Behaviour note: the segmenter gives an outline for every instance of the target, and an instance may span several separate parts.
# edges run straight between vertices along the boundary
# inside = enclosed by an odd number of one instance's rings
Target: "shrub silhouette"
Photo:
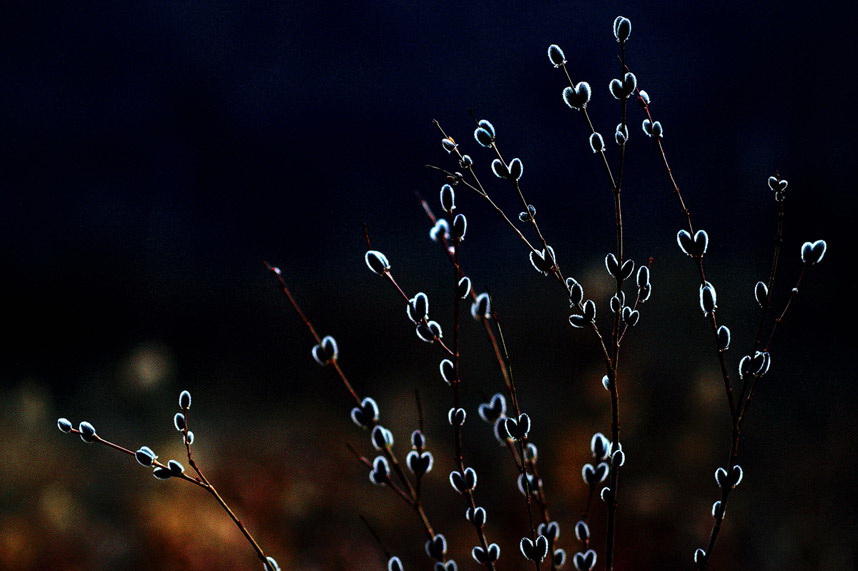
[[[409,441],[381,422],[387,417],[403,418],[403,411],[387,411],[374,397],[359,391],[336,338],[319,332],[290,289],[283,271],[265,264],[313,340],[308,356],[332,374],[352,399],[351,421],[366,432],[365,447],[351,449],[356,459],[365,466],[368,480],[408,506],[424,535],[418,541],[436,570],[450,570],[469,561],[484,567],[535,568],[613,569],[624,540],[617,527],[627,501],[622,478],[627,460],[640,452],[626,444],[624,388],[639,374],[625,363],[624,342],[636,336],[647,319],[647,302],[653,295],[676,296],[676,310],[696,315],[707,323],[712,357],[719,370],[729,437],[723,440],[725,461],[712,467],[715,482],[708,533],[686,559],[705,570],[716,549],[735,489],[745,480],[740,451],[747,416],[760,382],[778,368],[771,346],[809,272],[826,257],[827,243],[819,238],[794,244],[784,231],[789,182],[777,173],[758,183],[773,203],[773,251],[767,274],[746,294],[755,327],[741,336],[753,339],[747,347],[737,348],[731,326],[721,317],[725,300],[717,295],[722,279],[704,265],[711,248],[709,230],[696,226],[670,162],[666,128],[626,53],[632,34],[632,23],[621,15],[612,23],[618,54],[617,75],[604,90],[574,76],[559,45],[548,46],[548,63],[559,70],[557,112],[577,115],[579,129],[568,136],[591,154],[605,175],[605,197],[613,203],[615,242],[605,247],[604,270],[597,276],[573,265],[554,241],[558,230],[541,226],[539,210],[552,207],[531,199],[524,158],[511,158],[516,143],[505,139],[502,121],[473,118],[473,137],[450,133],[436,120],[443,155],[430,169],[438,175],[439,200],[419,199],[434,247],[451,268],[447,276],[434,276],[433,291],[447,291],[439,311],[428,287],[411,287],[396,277],[400,260],[388,258],[374,241],[385,229],[365,229],[367,269],[380,278],[378,297],[371,302],[404,304],[403,322],[416,336],[415,350],[432,351],[437,358],[436,382],[450,394],[442,419],[425,419],[419,393]],[[532,279],[556,282],[557,296],[547,300],[578,336],[592,345],[602,364],[601,378],[580,380],[601,385],[608,397],[609,427],[592,427],[589,438],[589,458],[580,466],[581,506],[557,508],[559,492],[541,475],[545,469],[534,440],[544,416],[531,413],[513,369],[515,357],[504,336],[505,314],[515,300],[496,298],[469,269],[463,254],[475,230],[468,223],[472,209],[487,208],[520,241],[521,250],[509,254]],[[696,283],[696,304],[689,304],[667,283],[658,283],[658,262],[644,253],[629,254],[637,237],[627,234],[622,198],[627,177],[626,150],[630,144],[646,145],[665,171],[664,192],[672,193],[678,205],[676,219],[663,223],[676,238],[678,256],[689,257],[688,269]],[[265,569],[280,569],[271,549],[265,551],[202,471],[193,455],[189,392],[182,391],[174,419],[192,472],[174,458],[163,464],[150,447],[126,448],[102,437],[92,423],[59,419],[57,428],[132,456],[158,479],[186,480],[209,493],[236,524]],[[478,324],[492,359],[491,365],[465,366],[465,338],[477,335],[468,318]],[[496,500],[488,493],[499,488],[520,495],[519,517],[494,524]],[[617,103],[616,126],[600,131],[590,108],[592,99],[610,95]],[[374,535],[391,571],[406,568],[396,551],[366,517],[368,532]],[[463,516],[465,525],[447,532],[434,523],[435,512],[452,509]],[[488,462],[472,427],[483,423],[499,446]],[[800,272],[784,281],[780,275],[782,254],[801,259]],[[447,500],[430,502],[427,487],[445,486]],[[465,393],[474,381],[485,394],[480,403],[472,400],[476,390]],[[442,462],[438,450],[447,447],[449,457]],[[513,471],[501,467],[507,454]],[[453,541],[469,548],[453,552]],[[486,479],[494,482],[484,493]],[[572,406],[561,415],[575,414]]]

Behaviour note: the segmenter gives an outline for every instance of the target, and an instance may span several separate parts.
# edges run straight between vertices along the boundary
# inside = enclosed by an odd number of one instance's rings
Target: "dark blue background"
[[[507,3],[359,3],[336,7],[303,3],[169,3],[89,6],[7,3],[3,15],[2,225],[8,297],[15,301],[11,367],[55,379],[86,366],[94,353],[112,353],[140,336],[167,335],[206,347],[226,341],[217,330],[231,329],[228,344],[238,350],[259,343],[259,314],[268,312],[261,258],[301,269],[296,281],[307,284],[360,271],[361,223],[367,221],[378,240],[424,223],[411,193],[434,194],[439,181],[421,165],[444,160],[430,119],[437,118],[461,139],[471,140],[467,108],[492,120],[507,138],[505,148],[524,159],[537,196],[565,225],[576,224],[575,241],[588,237],[591,205],[607,203],[597,167],[570,149],[582,142],[582,126],[559,101],[563,78],[546,63],[546,44],[558,41],[566,50],[575,78],[589,80],[597,92],[592,111],[608,134],[613,126],[612,107],[603,87],[616,72],[610,22],[621,11],[635,22],[628,58],[665,126],[679,179],[696,211],[736,223],[735,232],[757,232],[751,223],[765,198],[764,178],[778,170],[791,181],[806,239],[840,232],[855,188],[848,176],[855,119],[848,102],[854,82],[847,65],[853,52],[847,21],[834,10],[770,3],[711,5],[663,2],[642,7],[592,2]],[[647,193],[638,204],[672,213],[663,178],[629,179],[629,193]],[[741,234],[724,246],[741,249]]]

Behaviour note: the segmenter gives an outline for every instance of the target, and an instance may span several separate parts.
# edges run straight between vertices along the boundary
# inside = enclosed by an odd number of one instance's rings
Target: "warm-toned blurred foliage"
[[[158,481],[129,457],[57,432],[53,422],[60,413],[78,419],[81,399],[100,435],[132,448],[148,444],[163,458],[184,459],[180,439],[170,423],[182,382],[174,372],[184,366],[161,345],[131,351],[127,364],[116,364],[118,381],[98,392],[83,388],[63,404],[42,384],[32,380],[3,391],[3,424],[17,428],[6,432],[3,449],[2,569],[230,569],[254,567],[253,552],[209,495],[183,481]],[[370,485],[366,468],[356,461],[345,444],[373,456],[366,434],[348,421],[350,405],[334,374],[310,362],[308,334],[302,343],[282,348],[292,361],[309,363],[301,391],[264,394],[255,389],[196,382],[192,421],[197,460],[243,520],[284,569],[379,569],[384,555],[356,516],[365,515],[390,549],[418,565],[425,563],[420,528],[412,513],[390,491]],[[711,473],[724,457],[728,425],[715,363],[691,296],[692,320],[658,319],[675,305],[656,287],[649,320],[629,340],[623,391],[623,427],[629,460],[624,474],[617,567],[623,568],[683,567],[710,525],[709,508],[716,491]],[[855,468],[848,454],[832,454],[833,443],[856,432],[837,405],[808,432],[790,418],[807,393],[800,386],[803,354],[778,358],[790,367],[765,379],[742,455],[747,477],[734,498],[717,559],[725,565],[752,568],[767,548],[789,568],[795,560],[830,561],[824,568],[839,569],[838,545],[827,530],[806,524],[813,517],[834,521],[849,515],[835,500],[841,473]],[[585,337],[571,331],[546,308],[510,312],[505,323],[523,405],[534,418],[533,439],[540,449],[540,465],[555,516],[568,532],[587,499],[580,475],[593,431],[608,429],[608,400],[599,382],[602,370]],[[365,370],[357,376],[359,390],[378,398],[384,423],[394,431],[402,456],[418,419],[413,391],[420,390],[430,448],[436,455],[436,467],[425,483],[429,515],[450,540],[452,554],[465,554],[475,539],[461,517],[464,507],[447,484],[451,434],[443,419],[449,396],[436,376],[434,348],[414,339],[404,319],[394,319],[401,306],[378,279],[381,322],[348,330],[339,338],[345,370],[361,335],[373,337],[368,348],[389,347],[388,364],[378,377]],[[526,527],[523,497],[516,491],[514,466],[475,413],[465,428],[469,462],[481,473],[478,496],[490,512],[489,535],[504,546],[503,569],[519,568],[514,547]],[[465,323],[464,375],[474,378],[465,398],[470,410],[501,385],[477,327]],[[305,332],[285,302],[269,295],[272,317],[288,329]],[[166,374],[140,385],[141,360],[157,364]],[[277,288],[261,270],[259,289]],[[702,339],[685,343],[686,328]],[[602,514],[597,509],[592,526],[599,530]],[[499,286],[499,304],[509,287]],[[413,272],[403,269],[406,280],[414,279]],[[683,283],[682,276],[661,279]],[[666,339],[679,333],[673,347]],[[794,387],[780,392],[781,382]]]

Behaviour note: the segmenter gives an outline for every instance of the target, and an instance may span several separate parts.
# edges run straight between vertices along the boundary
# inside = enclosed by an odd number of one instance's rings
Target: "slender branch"
[[[407,505],[412,506],[414,505],[414,500],[411,494],[404,491],[392,480],[388,476],[386,479],[385,484],[397,494]],[[351,445],[347,443],[347,447],[357,459],[360,462],[372,470],[373,465],[371,461],[362,455]]]
[[[383,273],[384,275],[395,288],[407,303],[410,303],[410,299],[408,296],[399,285],[389,270],[388,270]],[[455,355],[454,350],[448,347],[439,336],[435,336],[434,340],[447,354],[451,356]],[[421,320],[421,324],[428,327],[428,318],[424,316]]]
[[[599,151],[601,162],[610,181],[611,188],[614,189],[618,186],[616,182],[605,152],[604,148]],[[591,118],[585,106],[581,110],[589,128],[591,135],[597,133]],[[570,75],[567,67],[565,63],[560,66],[562,69],[566,77],[568,85],[574,89],[575,84]]]
[[[367,520],[363,515],[359,514],[359,519],[360,519],[381,549],[384,554],[385,558],[389,560],[392,556],[392,554],[382,541],[380,537]]]
[[[393,471],[406,490],[401,489],[388,477],[388,486],[415,510],[429,538],[433,539],[436,534],[424,509],[418,490],[404,471],[391,447],[387,446],[382,448],[382,453],[387,459]],[[282,291],[286,296],[290,304],[308,329],[316,342],[321,344],[321,339],[310,321],[304,313],[287,285],[280,269],[264,262],[265,267],[275,275]],[[327,362],[332,365],[337,375],[358,406],[362,405],[362,401],[343,371],[336,357]],[[350,449],[360,461],[372,469],[372,463],[364,458],[352,447],[348,445]],[[379,423],[374,418],[369,420],[368,428],[372,429]],[[404,294],[397,284],[397,289]],[[390,281],[396,284],[391,276]],[[369,241],[368,233],[366,233],[367,241]]]
[[[523,482],[531,540],[536,540],[536,533],[532,505],[535,491],[537,501],[541,506],[543,524],[551,522],[543,486],[541,485],[535,462],[526,452],[528,445],[528,437],[526,433],[521,439],[517,440],[518,448],[518,457],[522,460],[517,463]],[[517,420],[521,414],[510,360],[500,321],[496,312],[493,311],[492,318],[497,328],[505,366],[510,380],[508,391],[513,413]],[[531,490],[531,481],[528,475],[528,469],[534,477],[534,481],[538,484],[536,490]],[[556,570],[556,565],[553,556],[550,557],[551,570]],[[539,569],[539,562],[535,561],[536,568]],[[549,547],[553,552],[553,542]],[[510,444],[510,449],[514,447]]]
[[[199,477],[191,477],[184,473],[180,474],[171,473],[170,477],[180,479],[196,485],[212,495],[248,541],[263,564],[267,564],[265,552],[215,488],[202,474],[188,452],[189,461]],[[136,458],[135,452],[105,439],[96,434],[91,437],[93,442],[101,444],[118,451]],[[168,466],[154,459],[151,466],[169,470]],[[72,428],[69,433],[81,435],[79,430]],[[184,429],[183,434],[187,447],[187,429]]]
[[[610,487],[610,495],[607,507],[606,540],[605,553],[607,570],[613,569],[613,565],[616,521],[617,502],[619,479],[619,464],[615,465],[611,462],[609,489]],[[611,404],[611,441],[616,448],[620,442],[620,425],[618,377],[619,346],[616,346],[615,355],[608,373]]]
[[[432,165],[425,165],[429,168],[443,172],[450,178],[466,184],[470,188],[474,190],[489,202],[492,207],[514,232],[525,244],[531,252],[541,256],[541,252],[535,248],[512,222],[503,210],[490,198],[488,194],[479,182],[477,176],[472,167],[466,167],[471,174],[475,181],[475,184],[469,184],[456,175],[442,168]],[[595,323],[591,323],[590,328],[596,337],[599,344],[606,367],[610,367],[611,358],[602,336]],[[568,293],[562,276],[557,269],[555,264],[554,269],[554,274],[559,284],[564,288],[564,292]],[[436,120],[434,123],[445,138],[451,139]],[[454,151],[461,161],[462,154],[457,145]],[[580,303],[578,308],[581,309]]]
[[[713,339],[719,363],[731,417],[735,419],[737,412],[737,405],[735,401],[729,371],[727,366],[725,352],[720,350],[717,335],[718,327],[716,311],[711,311],[708,316],[713,334]],[[673,191],[679,203],[681,212],[686,221],[686,225],[690,235],[694,236],[695,232],[690,213],[686,205],[667,158],[662,136],[654,136],[661,160]],[[694,256],[701,285],[707,282],[702,259],[702,255]],[[649,103],[640,95],[640,91],[636,90],[640,102],[648,119],[653,121]]]
[[[460,396],[459,391],[461,382],[460,361],[460,343],[461,297],[457,292],[457,286],[463,275],[459,261],[461,239],[454,238],[452,248],[453,287],[454,297],[453,322],[453,344],[452,357],[454,376],[450,383],[454,410],[460,408]],[[466,470],[463,457],[462,434],[461,425],[455,421],[451,423],[454,432],[455,462],[460,474],[464,477]],[[485,553],[489,552],[489,543],[483,526],[473,521],[473,525],[480,544]],[[469,488],[464,493],[468,506],[474,511],[477,507],[473,490]],[[483,563],[487,569],[494,570],[494,563],[488,560]]]
[[[492,348],[509,397],[513,412],[517,418],[520,412],[517,393],[512,371],[512,367],[495,304],[490,297],[490,306],[492,310],[491,319],[481,315],[479,319],[483,325],[488,339]],[[508,442],[515,464],[521,474],[526,474],[529,467],[531,473],[538,479],[538,474],[535,463],[531,460],[526,460],[522,462],[521,458],[526,458],[523,447],[519,456],[515,447]],[[461,265],[457,258],[457,248],[451,248],[445,237],[442,242],[446,254],[454,269],[458,267],[457,280],[462,277]],[[541,487],[536,490],[538,495],[537,499],[541,507],[544,523],[551,522],[544,491]],[[417,195],[425,212],[432,223],[436,224],[437,218],[426,200]],[[535,537],[535,529],[532,523],[533,519],[531,512],[531,494],[526,492],[528,514],[531,525],[531,534]],[[472,301],[476,301],[478,296],[475,289],[471,288],[469,295]],[[498,330],[497,336],[491,326],[493,322]],[[523,443],[526,447],[527,441],[526,436]],[[525,485],[529,486],[529,482],[525,481]],[[554,565],[552,560],[552,570]]]
[[[698,565],[701,571],[706,569],[721,529],[726,512],[728,500],[732,487],[723,485],[719,508],[715,515],[715,519],[710,534],[709,540],[702,559]],[[731,473],[736,463],[741,435],[739,426],[735,422],[732,429],[730,450],[728,464],[728,473]]]
[[[273,274],[278,281],[282,293],[286,296],[288,301],[310,333],[317,344],[322,344],[322,339],[310,321],[304,313],[285,281],[282,275],[280,268],[270,265],[267,261],[263,261],[264,266]],[[357,405],[360,406],[361,400],[357,393],[348,380],[338,363],[336,358],[332,358],[331,362],[340,379],[351,396]]]
[[[730,474],[736,465],[741,438],[741,429],[760,373],[749,374],[743,381],[739,391],[738,400],[734,399],[729,373],[726,365],[725,350],[721,350],[717,339],[718,331],[716,311],[710,311],[708,315],[730,410],[732,428],[730,450],[727,468]],[[768,291],[758,325],[754,343],[755,351],[761,344],[765,316],[770,306],[772,289],[775,281],[782,242],[785,208],[780,200],[773,257],[767,285]],[[698,564],[700,570],[706,569],[713,552],[723,522],[731,487],[722,485],[722,494],[720,507],[717,513],[704,554]],[[685,218],[690,234],[694,233],[690,212],[685,203],[668,161],[661,136],[654,136],[658,151],[674,193],[678,200],[681,212]],[[794,298],[796,297],[807,267],[805,265],[782,312],[775,320],[762,351],[768,352],[777,329],[784,319]],[[706,279],[701,255],[696,255],[695,259],[701,283],[706,283]],[[652,121],[649,103],[638,94],[648,119]]]
[[[776,277],[781,247],[783,242],[783,238],[785,214],[785,200],[778,201],[778,212],[771,267],[768,279],[766,283],[766,289],[767,293],[764,300],[762,300],[762,311],[761,311],[754,343],[754,348],[759,350],[762,340],[763,329],[768,311],[770,308],[772,294]]]
[[[525,213],[528,213],[528,219],[536,234],[542,246],[544,252],[548,252],[548,243],[541,230],[537,221],[536,217],[530,214],[530,204],[525,197],[519,181],[510,179],[510,182],[513,186],[516,193],[519,198]],[[491,148],[495,153],[497,157],[507,169],[509,165],[502,155],[496,142],[492,141]],[[556,259],[553,260],[554,269],[553,273],[556,279],[562,283],[565,281]],[[471,112],[471,116],[476,124],[476,119]]]
[[[773,341],[778,326],[784,321],[792,303],[798,294],[801,285],[807,270],[807,266],[803,265],[799,276],[796,283],[792,289],[789,297],[780,315],[775,320],[763,350],[768,351]]]

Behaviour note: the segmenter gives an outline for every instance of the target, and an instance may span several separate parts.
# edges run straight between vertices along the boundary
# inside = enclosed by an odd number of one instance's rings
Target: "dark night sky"
[[[436,118],[478,161],[489,158],[474,145],[468,110],[493,121],[506,155],[522,157],[531,198],[568,269],[595,266],[614,244],[610,195],[599,165],[587,149],[585,125],[560,99],[564,78],[547,62],[546,47],[555,41],[565,50],[574,79],[589,81],[595,90],[591,109],[599,131],[611,133],[618,113],[606,87],[618,69],[610,23],[620,13],[634,22],[627,58],[665,128],[669,157],[697,221],[712,232],[712,270],[724,277],[724,305],[748,302],[748,271],[766,272],[771,242],[774,204],[764,181],[777,171],[791,181],[785,257],[795,258],[801,241],[826,238],[830,249],[784,332],[783,353],[817,355],[819,366],[791,356],[792,374],[820,387],[820,395],[795,386],[783,398],[789,411],[804,403],[807,417],[826,409],[826,398],[854,403],[853,372],[846,372],[845,281],[833,268],[845,268],[854,215],[854,18],[829,2],[346,2],[169,2],[78,3],[4,2],[0,19],[0,249],[5,275],[4,348],[0,355],[0,387],[8,396],[25,383],[38,383],[58,409],[95,412],[99,403],[132,398],[119,379],[123,364],[140,346],[157,346],[169,354],[174,382],[233,401],[245,399],[275,406],[318,387],[301,379],[317,372],[306,358],[309,341],[261,265],[265,259],[283,267],[295,292],[324,328],[358,342],[399,316],[400,304],[365,271],[363,224],[413,287],[444,264],[425,238],[429,226],[413,193],[435,200],[441,179],[424,164],[451,165],[431,120]],[[652,277],[680,272],[694,282],[672,239],[682,221],[653,147],[640,130],[641,113],[633,106],[625,201],[631,256],[657,258]],[[525,306],[508,310],[518,320],[551,291],[527,265],[523,249],[475,197],[462,198],[472,217],[472,265],[497,294]],[[658,326],[666,338],[674,311],[697,312],[694,292],[685,299],[653,301],[668,317]],[[368,340],[353,357],[359,374],[374,365],[379,341]],[[410,338],[390,348],[414,350]],[[672,360],[666,348],[653,359]],[[557,316],[549,307],[533,315]]]
[[[13,344],[4,364],[18,375],[36,374],[54,384],[98,355],[114,353],[146,336],[165,335],[189,342],[255,345],[270,324],[254,322],[271,308],[260,259],[296,268],[295,281],[306,284],[344,279],[361,270],[361,222],[367,222],[379,243],[425,225],[411,193],[435,194],[439,179],[421,165],[444,160],[431,119],[437,118],[461,139],[471,140],[467,108],[490,119],[511,139],[505,146],[523,158],[547,211],[563,226],[580,228],[572,240],[587,240],[588,209],[610,204],[595,190],[600,173],[583,153],[570,154],[584,136],[559,99],[563,78],[546,63],[545,47],[553,41],[564,46],[576,77],[588,79],[597,91],[592,111],[609,132],[614,121],[604,87],[615,72],[610,22],[621,11],[635,22],[628,57],[665,124],[679,179],[699,211],[736,223],[735,232],[756,233],[752,223],[766,177],[777,169],[791,180],[808,238],[839,231],[855,186],[846,177],[855,115],[846,111],[852,49],[845,20],[833,10],[765,3],[727,5],[649,2],[644,9],[620,3],[435,3],[363,2],[335,8],[313,3],[213,3],[204,9],[194,3],[171,2],[83,8],[67,4],[6,3],[3,27],[2,213]],[[652,156],[636,153],[645,175],[628,183],[630,193],[646,191],[650,196],[628,204],[648,209],[656,220],[673,207]],[[741,248],[741,235],[732,232],[726,247]],[[601,247],[608,235],[593,236],[592,247]]]

